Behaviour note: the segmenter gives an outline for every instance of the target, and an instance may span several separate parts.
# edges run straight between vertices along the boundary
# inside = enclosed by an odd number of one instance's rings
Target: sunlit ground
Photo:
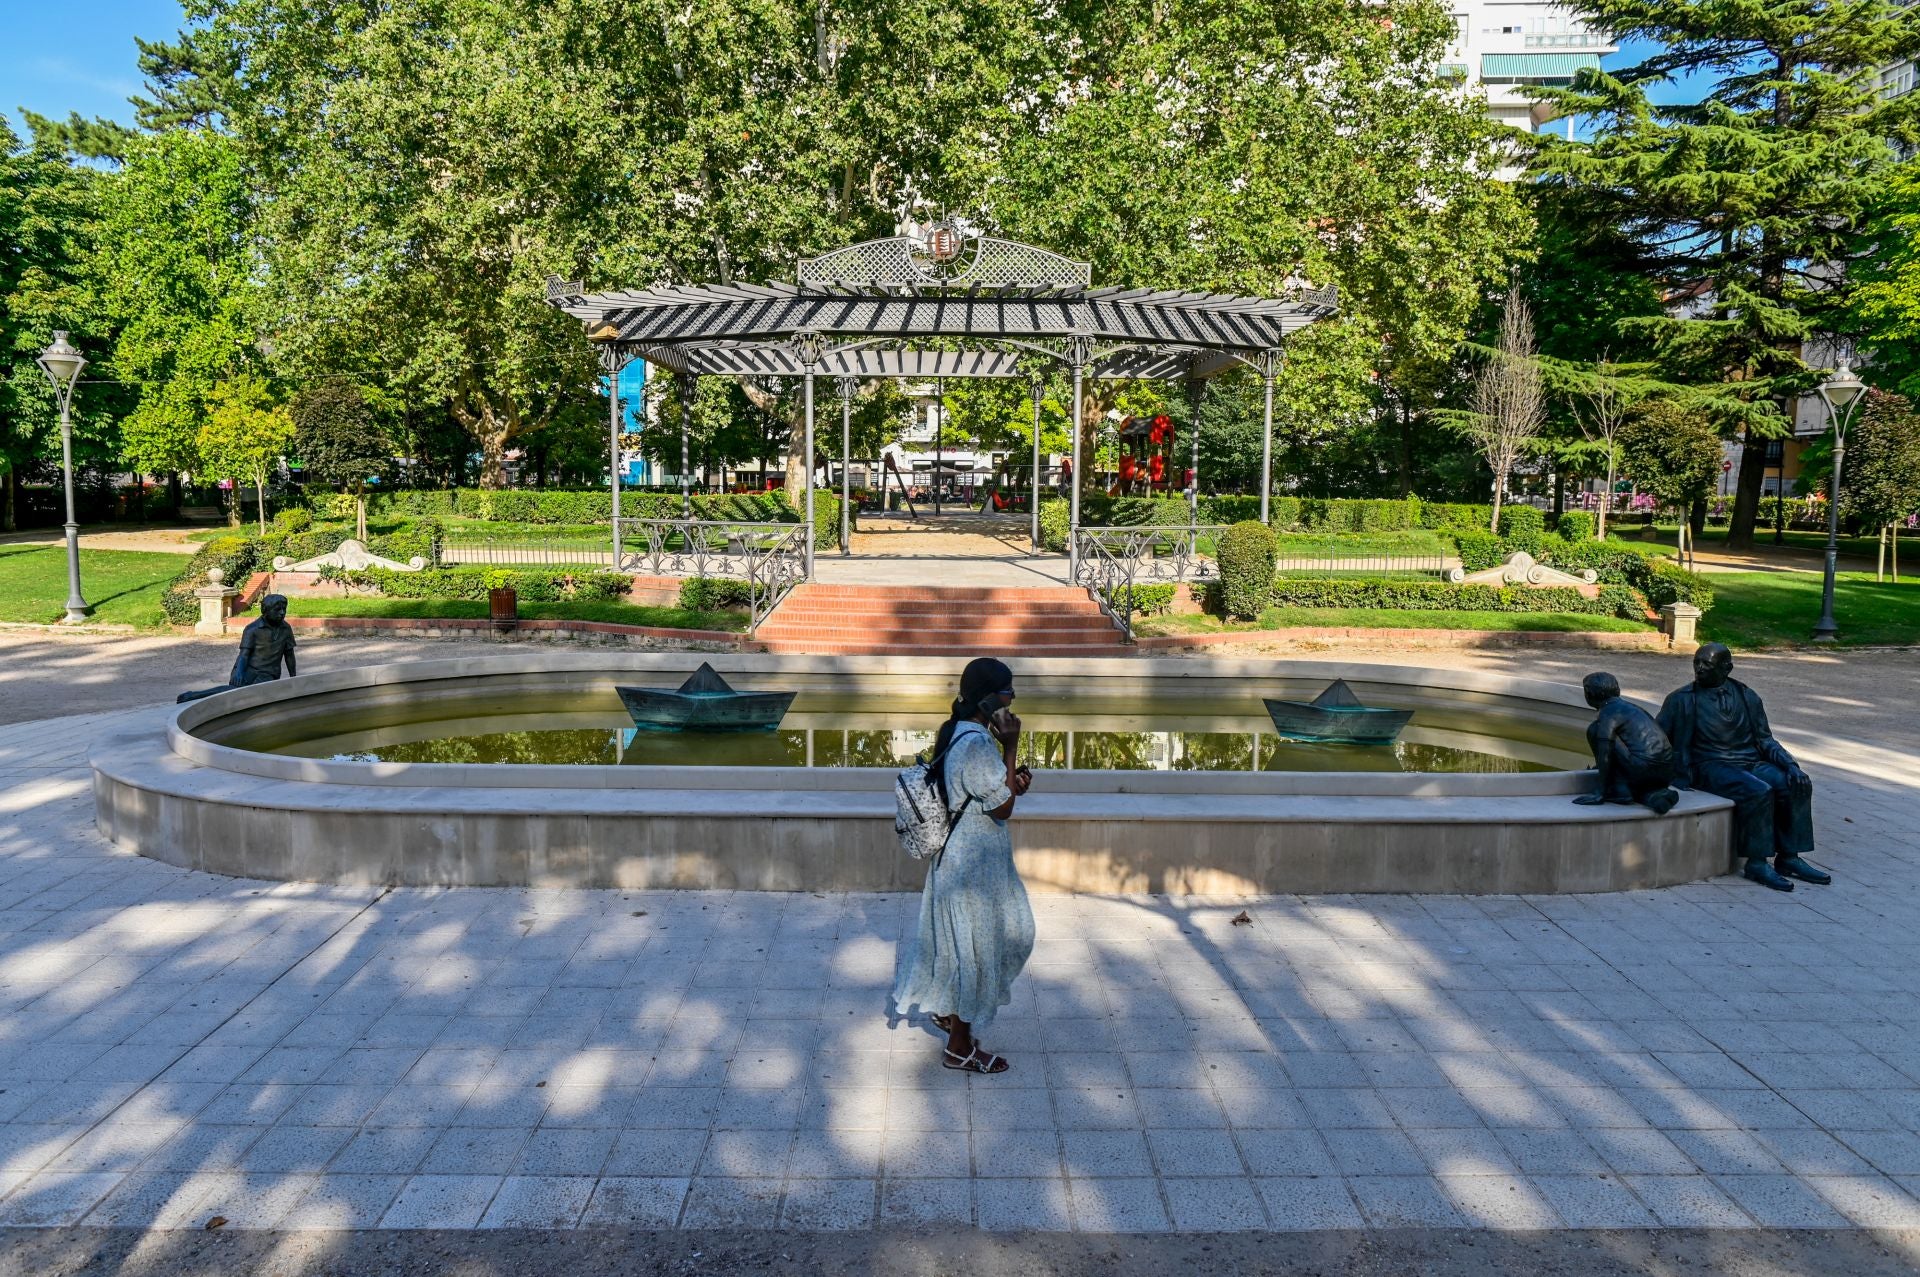
[[[1911,701],[1915,661],[1887,657],[1877,678],[1841,665],[1758,666],[1819,786],[1821,850],[1837,885],[1780,896],[1731,879],[1663,891],[1564,898],[1355,897],[1210,900],[1036,896],[1041,941],[1013,1002],[983,1038],[1014,1061],[1004,1077],[969,1078],[941,1069],[935,1036],[888,1011],[896,941],[916,902],[903,896],[336,889],[251,883],[187,873],[108,849],[93,832],[84,758],[90,720],[0,728],[0,1224],[201,1228],[217,1214],[227,1229],[634,1225],[832,1229],[934,1221],[1012,1228],[1142,1231],[1257,1228],[1920,1227],[1920,1040],[1913,1029],[1920,939]]]

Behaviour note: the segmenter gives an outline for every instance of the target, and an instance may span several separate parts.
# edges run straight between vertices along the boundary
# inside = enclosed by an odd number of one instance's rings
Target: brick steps
[[[855,655],[1112,655],[1124,649],[1119,633],[1084,590],[1065,587],[1017,587],[1004,590],[978,587],[840,586],[809,584],[798,587],[753,636],[771,652]]]

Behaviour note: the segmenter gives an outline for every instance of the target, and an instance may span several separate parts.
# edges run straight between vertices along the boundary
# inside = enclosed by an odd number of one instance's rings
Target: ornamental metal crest
[[[851,245],[799,262],[798,279],[801,286],[847,287],[915,292],[925,289],[985,288],[1010,291],[1071,292],[1083,290],[1091,284],[1091,265],[1021,242],[980,235],[969,235],[952,222],[942,222],[898,236]]]

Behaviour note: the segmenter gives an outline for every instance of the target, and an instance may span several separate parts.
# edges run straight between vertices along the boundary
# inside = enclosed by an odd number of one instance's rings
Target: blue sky
[[[82,5],[71,0],[0,0],[0,97],[0,111],[18,126],[20,106],[60,119],[75,109],[88,116],[101,115],[131,124],[133,112],[125,99],[142,88],[133,37],[169,39],[184,21],[177,0],[90,0]]]
[[[18,124],[18,109],[23,106],[50,117],[65,118],[70,111],[132,123],[132,110],[125,99],[142,88],[133,37],[170,39],[183,22],[178,0],[92,0],[84,6],[40,0],[0,0],[0,26],[8,38],[0,44],[0,111]],[[1608,60],[1608,66],[1629,65],[1639,52],[1631,45]],[[1687,87],[1675,85],[1656,95],[1657,100],[1676,100],[1688,95]]]

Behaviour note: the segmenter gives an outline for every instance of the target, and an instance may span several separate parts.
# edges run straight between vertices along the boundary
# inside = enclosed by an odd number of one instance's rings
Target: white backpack
[[[933,759],[916,758],[915,763],[897,774],[895,788],[897,806],[895,828],[901,846],[909,857],[918,860],[939,857],[972,798],[968,796],[958,811],[949,811],[943,795],[929,777],[930,768],[942,755],[936,755]],[[950,752],[953,742],[950,738],[948,750],[941,753]]]

